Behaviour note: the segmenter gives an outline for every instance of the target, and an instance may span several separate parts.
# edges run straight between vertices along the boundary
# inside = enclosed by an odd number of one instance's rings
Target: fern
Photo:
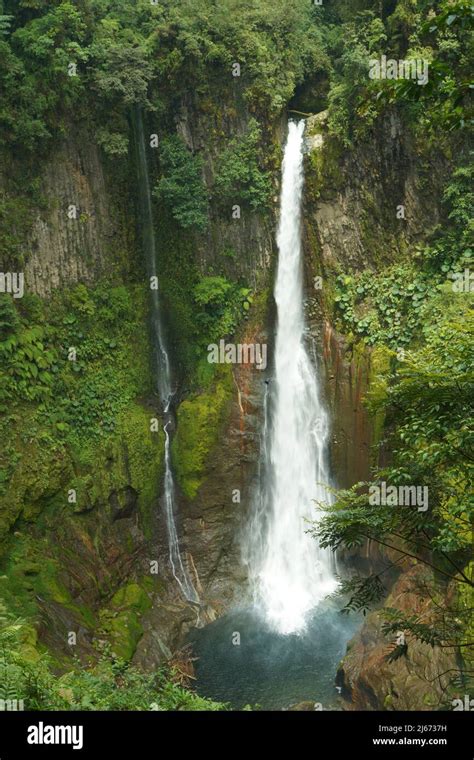
[[[10,27],[13,19],[13,15],[6,15],[2,14],[0,17],[0,36],[6,36],[10,31]]]

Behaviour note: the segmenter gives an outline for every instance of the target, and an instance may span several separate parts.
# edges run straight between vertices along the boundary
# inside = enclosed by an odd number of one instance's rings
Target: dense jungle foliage
[[[205,239],[212,221],[223,220],[235,201],[252,214],[271,220],[280,154],[274,127],[289,109],[304,113],[327,110],[328,139],[340,157],[371,141],[374,127],[388,114],[397,113],[423,160],[427,150],[437,149],[447,167],[442,214],[424,239],[394,262],[376,262],[366,271],[336,271],[328,314],[351,342],[384,357],[367,402],[385,426],[379,443],[393,453],[389,464],[374,467],[372,482],[429,485],[429,514],[398,508],[389,511],[369,507],[366,482],[339,493],[317,532],[325,546],[353,548],[369,538],[424,563],[433,570],[433,596],[452,582],[451,607],[429,626],[387,611],[386,633],[406,629],[413,637],[459,650],[464,662],[455,678],[467,679],[472,671],[473,624],[473,371],[472,158],[467,147],[471,124],[472,11],[468,0],[326,0],[319,6],[307,0],[21,0],[0,0],[0,153],[6,177],[0,185],[0,260],[5,270],[22,268],[28,260],[27,240],[36,214],[47,207],[40,183],[41,168],[62,139],[94,139],[121,192],[134,176],[130,110],[138,105],[150,125],[160,124],[159,146],[153,168],[153,201],[159,218],[158,243],[171,254],[163,261],[163,289],[169,304],[169,330],[185,400],[182,411],[200,451],[189,453],[191,443],[178,437],[173,451],[181,488],[190,499],[195,495],[229,392],[229,378],[216,374],[202,358],[206,344],[237,334],[259,306],[259,294],[245,276],[231,274],[237,253],[227,246],[220,253],[225,266],[199,270],[192,253]],[[145,440],[153,390],[146,333],[147,305],[139,254],[93,286],[80,284],[44,300],[31,293],[17,301],[0,294],[0,555],[3,575],[14,559],[41,565],[43,556],[28,544],[12,550],[12,533],[21,519],[47,527],[52,514],[23,513],[17,505],[43,481],[85,484],[87,499],[93,501],[108,455],[120,437],[132,437],[130,414]],[[36,596],[46,590],[39,569],[0,596],[0,698],[22,697],[37,709],[225,709],[181,687],[169,669],[145,675],[129,663],[134,648],[99,653],[87,671],[76,661],[55,661],[35,638]],[[409,80],[371,81],[367,75],[368,60],[383,55],[430,61],[430,78],[426,87]],[[176,130],[175,117],[183,102],[209,116],[212,127],[194,150]],[[345,582],[349,609],[369,609],[384,593],[383,577],[376,575]],[[158,482],[162,443],[146,439],[131,467],[135,481]],[[238,135],[226,136],[226,118],[239,118],[246,125]],[[231,97],[234,112],[223,117],[219,105]],[[78,345],[79,361],[69,362],[68,351]],[[466,287],[453,287],[467,271]]]

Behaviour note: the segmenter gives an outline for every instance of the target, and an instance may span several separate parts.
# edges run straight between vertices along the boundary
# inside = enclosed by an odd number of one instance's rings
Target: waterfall
[[[141,214],[142,234],[143,245],[146,258],[148,276],[158,282],[156,260],[156,247],[147,159],[143,123],[143,117],[139,107],[135,106],[133,113],[133,122],[137,155],[137,167],[139,202]],[[169,358],[166,348],[163,332],[158,288],[150,289],[151,299],[151,315],[152,345],[154,362],[156,389],[159,395],[164,413],[168,413],[172,399],[171,372]]]
[[[317,518],[315,502],[327,502],[330,497],[325,485],[329,483],[327,463],[328,417],[321,402],[318,377],[305,346],[305,329],[303,309],[301,214],[303,179],[303,155],[304,121],[289,123],[289,132],[283,159],[279,227],[277,239],[279,258],[274,294],[277,308],[277,327],[275,343],[274,375],[269,384],[270,401],[265,402],[266,412],[262,447],[263,471],[248,532],[245,550],[255,602],[270,627],[285,635],[303,630],[310,611],[336,587],[330,552],[321,549],[316,540],[307,534],[308,521]]]
[[[164,491],[164,500],[165,514],[168,534],[169,558],[173,574],[185,598],[189,601],[199,603],[199,598],[186,569],[183,565],[175,523],[174,516],[174,483],[170,458],[170,437],[168,429],[169,421],[164,425],[165,439],[165,468]]]
[[[165,448],[165,456],[164,461],[165,469],[163,503],[167,532],[170,564],[172,572],[184,597],[189,601],[199,604],[199,598],[182,560],[175,520],[175,490],[170,453],[170,427],[173,421],[171,407],[173,397],[171,367],[165,341],[161,315],[159,288],[150,288],[151,300],[151,325],[154,373],[156,389],[160,399],[164,418]],[[137,156],[138,191],[141,216],[143,245],[146,258],[148,277],[157,283],[156,247],[145,140],[142,113],[139,107],[135,106],[132,115]]]

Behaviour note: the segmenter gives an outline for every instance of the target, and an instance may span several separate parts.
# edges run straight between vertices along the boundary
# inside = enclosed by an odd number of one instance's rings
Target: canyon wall
[[[91,287],[104,280],[138,288],[137,302],[143,310],[142,342],[129,344],[146,379],[141,396],[128,402],[100,455],[27,441],[28,415],[14,426],[20,457],[2,499],[3,562],[11,580],[3,579],[5,599],[16,595],[31,615],[33,635],[55,652],[58,662],[69,655],[68,632],[77,631],[77,651],[83,658],[94,657],[108,642],[119,655],[150,669],[181,647],[191,626],[207,623],[245,595],[245,569],[241,562],[239,540],[250,507],[258,469],[264,375],[251,366],[225,367],[206,388],[181,371],[172,458],[177,476],[177,521],[183,554],[203,604],[200,610],[184,602],[169,570],[166,529],[161,510],[163,436],[150,433],[149,419],[158,413],[149,372],[150,357],[144,300],[147,287],[133,190],[135,181],[133,159],[107,159],[86,130],[70,135],[43,161],[39,177],[42,202],[24,229],[26,288],[46,300],[81,283]],[[327,134],[324,112],[308,119],[304,219],[306,313],[315,352],[325,379],[326,399],[332,415],[331,464],[335,484],[343,487],[368,477],[384,421],[370,418],[363,402],[377,373],[387,370],[387,357],[340,332],[335,316],[334,283],[338,274],[377,267],[400,258],[437,224],[443,161],[425,165],[394,111],[352,151],[342,151]],[[243,281],[254,291],[254,308],[237,335],[241,342],[268,342],[271,348],[273,315],[271,292],[276,252],[274,239],[281,145],[285,137],[285,118],[265,127],[269,151],[275,154],[273,207],[267,213],[245,212],[240,219],[212,211],[206,233],[185,233],[156,206],[159,269],[187,250],[202,275],[216,274]],[[419,705],[419,693],[433,674],[427,651],[418,647],[411,661],[380,665],[386,646],[375,611],[352,642],[338,677],[348,708],[378,709]],[[203,108],[192,98],[184,99],[175,115],[175,128],[191,150],[202,154],[204,180],[211,188],[225,135],[244,136],[251,116],[231,94],[219,109]],[[411,580],[418,570],[409,567],[392,586],[387,604],[407,606]],[[164,287],[163,300],[170,313],[168,336],[172,360],[176,362],[179,320],[173,317],[173,294]],[[77,485],[78,503],[71,507],[66,497],[73,484]],[[427,706],[435,704],[441,684],[430,689]],[[450,657],[436,653],[437,665],[450,665]],[[368,561],[383,561],[383,556],[372,549]],[[77,219],[67,216],[71,203],[76,207]],[[397,219],[397,207],[403,205],[405,219]],[[361,552],[346,560],[361,564]],[[400,689],[408,677],[410,690]]]

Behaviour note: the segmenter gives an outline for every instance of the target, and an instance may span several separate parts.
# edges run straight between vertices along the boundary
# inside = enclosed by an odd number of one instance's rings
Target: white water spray
[[[315,502],[326,502],[330,497],[325,485],[330,484],[326,460],[328,432],[328,418],[321,402],[317,374],[305,348],[303,304],[301,231],[301,211],[303,180],[303,147],[304,122],[290,123],[284,157],[278,237],[279,261],[274,294],[277,307],[277,325],[274,376],[270,383],[270,398],[269,419],[265,423],[263,446],[264,472],[247,542],[247,558],[256,603],[270,626],[282,634],[302,631],[310,611],[338,585],[332,572],[332,555],[319,547],[316,540],[307,534],[308,521],[316,519]]]

